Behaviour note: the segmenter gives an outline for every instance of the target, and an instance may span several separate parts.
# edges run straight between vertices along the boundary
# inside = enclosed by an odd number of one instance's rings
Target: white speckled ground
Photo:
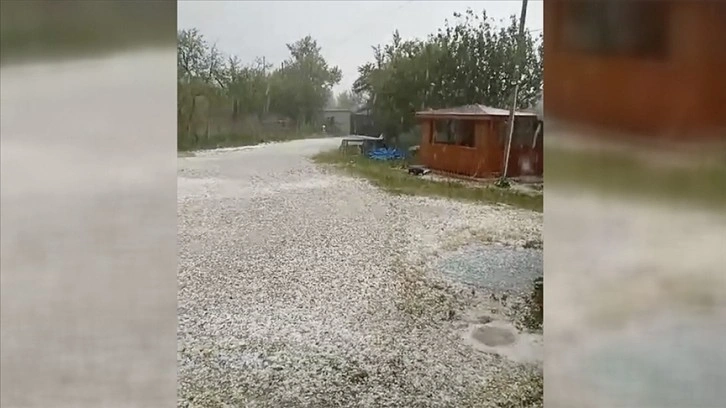
[[[179,406],[327,407],[332,406],[390,407],[431,407],[494,406],[506,396],[487,388],[503,381],[512,387],[531,369],[493,355],[481,353],[464,344],[444,316],[466,303],[476,303],[474,296],[460,294],[454,286],[431,284],[432,280],[424,277],[426,261],[444,246],[446,237],[475,233],[490,240],[516,244],[541,237],[542,214],[502,207],[488,207],[430,199],[390,196],[363,182],[315,166],[306,156],[338,145],[339,139],[315,139],[245,149],[198,153],[196,157],[180,158],[178,190],[179,242]]]

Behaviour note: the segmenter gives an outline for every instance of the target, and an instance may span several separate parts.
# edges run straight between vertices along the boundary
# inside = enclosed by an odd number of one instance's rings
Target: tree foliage
[[[353,91],[363,99],[372,110],[375,120],[386,134],[395,135],[410,130],[415,124],[414,113],[419,110],[479,103],[490,106],[505,108],[510,105],[516,81],[515,72],[516,63],[521,60],[517,103],[519,107],[530,107],[535,103],[542,88],[543,49],[541,35],[536,39],[527,31],[519,52],[517,46],[519,23],[513,15],[508,26],[496,29],[484,11],[477,15],[470,9],[463,14],[455,13],[453,22],[446,21],[444,27],[424,40],[403,40],[397,31],[393,33],[392,41],[388,44],[373,47],[373,60],[358,68],[359,76],[353,86]]]
[[[326,105],[332,87],[342,79],[342,73],[338,67],[330,67],[320,53],[321,49],[312,37],[307,36],[294,43],[286,44],[291,56],[283,63],[282,67],[274,72],[271,77],[271,82],[275,97],[272,102],[271,107],[280,113],[304,122],[311,122],[319,111]]]
[[[216,122],[235,123],[252,117],[260,121],[269,114],[290,120],[299,126],[312,125],[329,98],[332,87],[340,81],[342,76],[340,69],[329,65],[321,54],[321,49],[310,35],[286,46],[291,54],[277,69],[272,70],[272,65],[259,58],[246,64],[235,55],[226,55],[214,44],[210,44],[197,29],[178,31],[178,117],[179,133],[178,138],[180,147],[195,147],[211,137],[209,128]]]
[[[327,63],[317,42],[309,35],[287,46],[290,56],[275,69],[263,59],[245,62],[233,55],[226,55],[195,29],[178,31],[178,96],[179,144],[196,146],[212,137],[222,120],[235,123],[252,118],[279,117],[301,126],[317,124],[318,114],[325,106],[348,109],[366,106],[372,111],[377,129],[395,137],[412,129],[415,124],[414,113],[419,110],[477,103],[505,108],[510,105],[515,85],[519,80],[518,107],[532,107],[542,92],[543,47],[541,34],[535,38],[529,32],[518,49],[518,21],[513,15],[508,24],[502,27],[495,26],[485,12],[476,13],[469,9],[463,14],[458,13],[440,29],[423,40],[404,40],[396,30],[390,43],[373,47],[372,60],[358,68],[358,76],[351,90],[333,96],[332,89],[342,78],[340,69]],[[252,132],[247,127],[241,130],[233,126],[231,132]]]

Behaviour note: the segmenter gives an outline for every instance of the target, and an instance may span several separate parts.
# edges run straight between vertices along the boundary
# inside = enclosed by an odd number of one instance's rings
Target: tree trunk
[[[205,117],[205,129],[204,133],[205,141],[209,141],[209,133],[210,123],[212,112],[212,102],[211,98],[207,97],[207,109]]]
[[[193,122],[195,112],[196,96],[197,95],[193,95],[192,97],[192,101],[190,110],[187,122],[187,138],[189,139],[192,134]],[[196,131],[194,131],[194,141],[195,145],[197,144],[198,140],[196,133]]]

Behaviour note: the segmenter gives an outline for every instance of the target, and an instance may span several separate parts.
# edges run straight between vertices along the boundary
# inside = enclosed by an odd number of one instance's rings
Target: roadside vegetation
[[[403,135],[411,132],[415,126],[415,111],[478,103],[502,108],[510,105],[516,80],[513,75],[517,61],[521,62],[519,82],[518,107],[533,107],[542,89],[543,46],[541,34],[536,31],[526,33],[521,52],[517,51],[518,20],[514,16],[508,21],[494,22],[484,11],[476,12],[469,9],[445,21],[442,27],[423,39],[403,39],[396,30],[387,44],[374,45],[372,60],[360,66],[352,89],[333,95],[332,88],[342,80],[342,70],[327,63],[322,48],[314,38],[307,36],[287,45],[290,54],[286,61],[271,63],[262,56],[251,61],[243,61],[235,55],[226,54],[195,28],[180,30],[178,34],[178,149],[189,150],[245,145],[310,137],[321,129],[323,108],[367,108],[373,121],[368,132],[385,135],[389,145],[401,146]],[[349,129],[338,129],[346,135]]]
[[[466,201],[493,204],[504,204],[516,207],[539,212],[543,211],[543,198],[541,194],[532,195],[523,193],[512,189],[504,189],[496,187],[492,184],[483,184],[479,187],[455,180],[447,181],[440,181],[409,174],[407,170],[407,162],[403,160],[395,161],[379,161],[355,154],[349,154],[336,150],[318,153],[313,157],[313,161],[320,164],[329,165],[353,175],[364,178],[376,186],[388,192],[395,194],[442,197]]]
[[[316,40],[309,35],[287,45],[289,57],[276,67],[261,56],[253,61],[243,62],[237,56],[226,54],[215,45],[209,42],[197,29],[192,28],[178,31],[178,150],[191,150],[250,145],[272,141],[292,140],[308,137],[318,132],[320,128],[320,111],[331,103],[333,86],[341,81],[342,75],[338,67],[328,65]]]
[[[623,194],[644,199],[691,205],[712,209],[726,209],[726,162],[719,160],[707,160],[686,158],[682,161],[663,159],[647,160],[632,153],[573,150],[561,148],[545,147],[545,172],[548,184],[593,189],[609,194],[619,195]]]

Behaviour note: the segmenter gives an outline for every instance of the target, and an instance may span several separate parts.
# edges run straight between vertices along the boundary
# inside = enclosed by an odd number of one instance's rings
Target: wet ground
[[[441,254],[436,266],[441,275],[447,280],[480,293],[488,301],[465,311],[456,326],[463,341],[479,352],[497,354],[518,362],[540,362],[544,359],[543,339],[540,319],[527,325],[522,322],[532,322],[534,310],[512,311],[510,305],[520,304],[530,308],[534,308],[532,301],[535,279],[542,276],[543,264],[542,250],[515,247],[499,244],[472,244],[454,251]],[[500,313],[505,309],[508,313]]]
[[[521,293],[527,293],[531,292],[534,279],[543,275],[543,255],[542,250],[511,247],[500,245],[469,245],[457,251],[443,256],[438,265],[441,271],[447,278],[485,290],[500,293],[510,292]]]
[[[722,316],[714,319],[694,319],[687,316],[671,316],[667,321],[662,317],[656,321],[640,322],[643,333],[632,330],[615,335],[607,336],[603,341],[586,348],[582,355],[582,364],[589,368],[582,380],[591,387],[600,389],[605,393],[617,396],[617,403],[647,408],[716,407],[724,405],[723,381],[726,364],[726,355],[723,351],[723,343],[715,339],[726,339],[726,319]]]

